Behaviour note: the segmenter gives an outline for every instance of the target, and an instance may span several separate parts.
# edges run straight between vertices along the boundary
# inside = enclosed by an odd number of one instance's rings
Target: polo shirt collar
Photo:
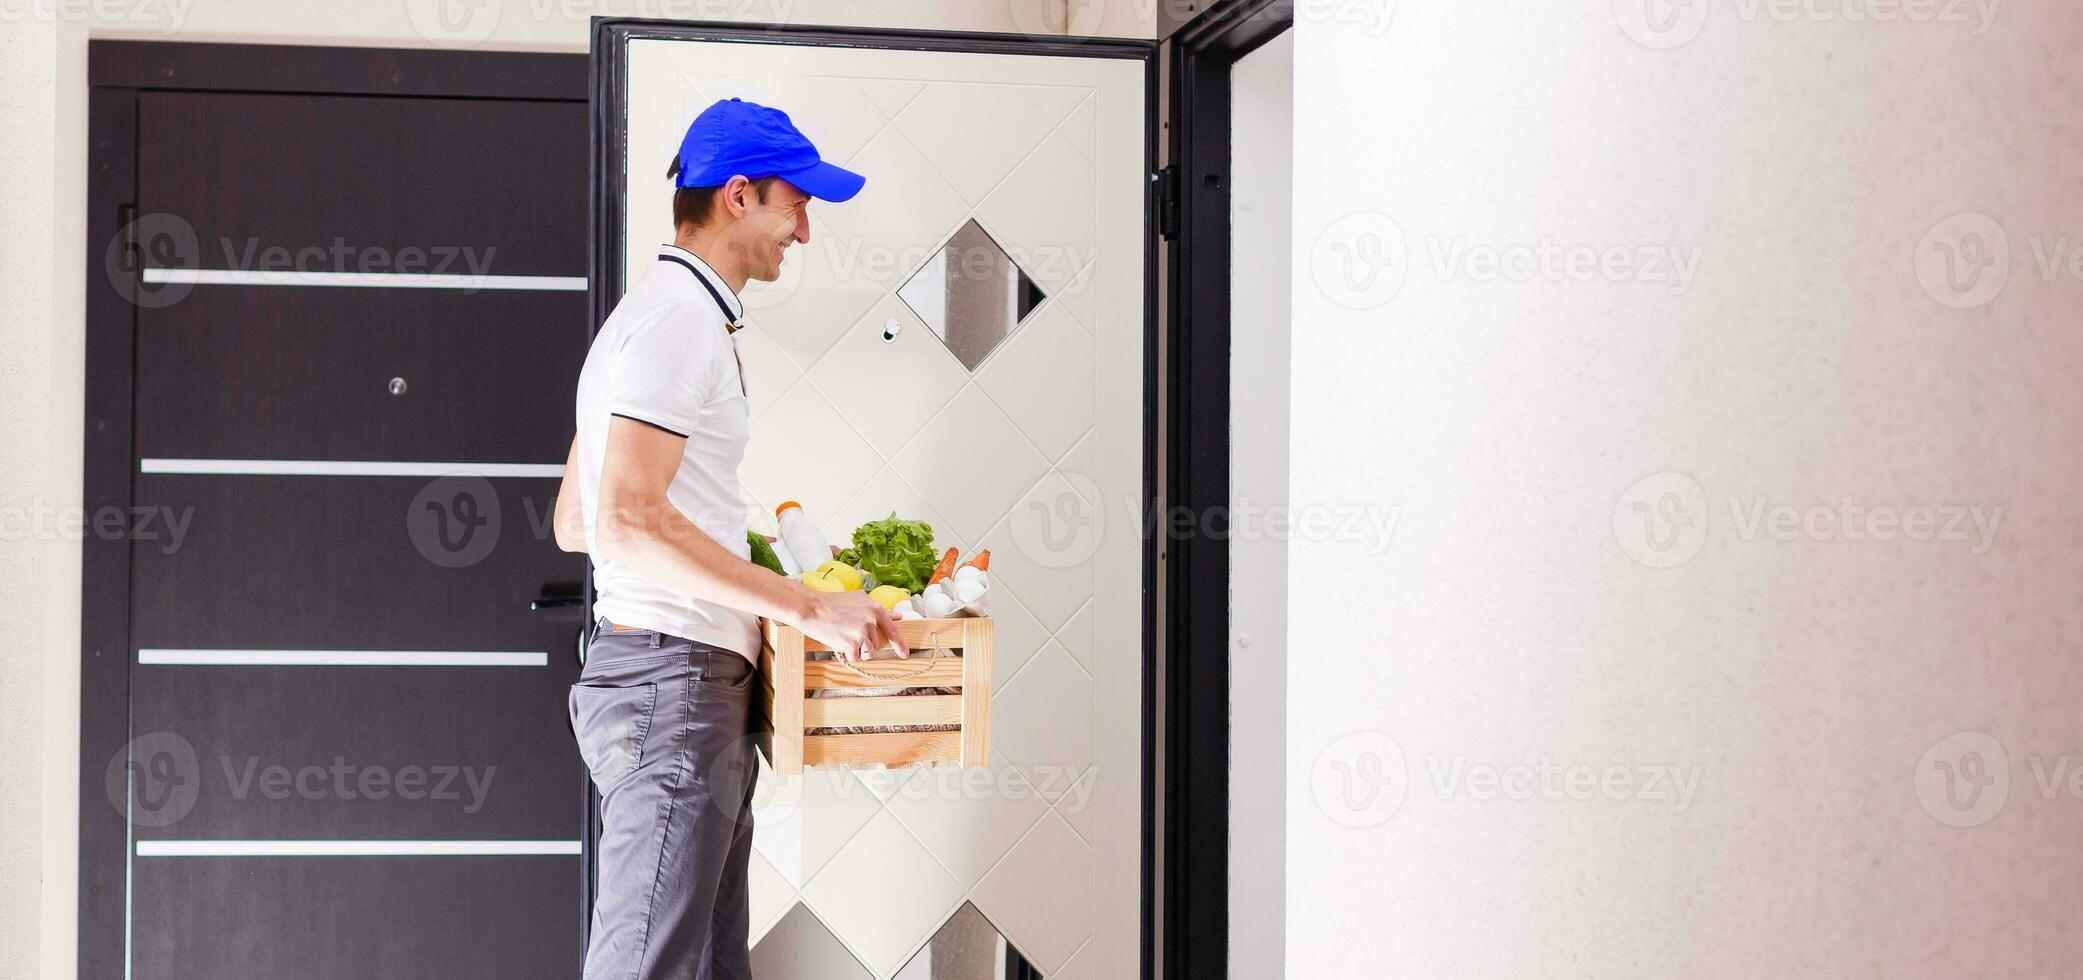
[[[692,284],[698,291],[720,301],[727,309],[727,316],[734,328],[745,315],[742,302],[736,294],[710,265],[695,253],[674,245],[660,245],[659,260],[680,267],[702,281]],[[707,284],[707,289],[700,288]]]

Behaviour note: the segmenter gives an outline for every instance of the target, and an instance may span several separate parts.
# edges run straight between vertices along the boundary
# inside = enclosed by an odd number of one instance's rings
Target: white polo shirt
[[[748,559],[748,510],[740,500],[738,470],[749,438],[748,407],[733,333],[743,306],[719,275],[693,252],[662,245],[658,259],[618,303],[594,340],[577,384],[578,486],[597,593],[596,614],[622,626],[654,630],[732,650],[756,660],[759,648],[758,621],[752,614],[668,589],[598,555],[595,518],[610,418],[618,415],[686,438],[682,456],[667,495],[675,509],[733,554]]]

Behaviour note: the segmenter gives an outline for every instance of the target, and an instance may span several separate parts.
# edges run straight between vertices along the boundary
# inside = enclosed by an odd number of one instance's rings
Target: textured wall
[[[1291,547],[1289,977],[2072,976],[2083,950],[2072,912],[2083,899],[2083,802],[2065,780],[2082,751],[2076,444],[2083,424],[2083,269],[2040,267],[2083,243],[2076,66],[2083,51],[2083,10],[2071,4],[2003,4],[1986,26],[1977,4],[1844,4],[1698,3],[1405,0],[1387,31],[1306,12],[1297,34],[1297,170],[1293,495],[1297,505],[1401,508],[1392,547],[1382,557],[1319,534]],[[1661,769],[1698,779],[1688,802]]]

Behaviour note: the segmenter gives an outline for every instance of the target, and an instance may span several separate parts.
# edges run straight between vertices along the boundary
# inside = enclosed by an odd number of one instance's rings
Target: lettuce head
[[[881,584],[899,586],[915,594],[923,589],[938,560],[934,547],[934,533],[930,525],[922,521],[899,519],[893,511],[888,518],[865,523],[853,532],[852,546],[840,552],[839,559],[870,573]]]

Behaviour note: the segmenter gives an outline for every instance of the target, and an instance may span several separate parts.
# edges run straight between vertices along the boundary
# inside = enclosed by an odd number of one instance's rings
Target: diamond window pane
[[[753,974],[763,980],[873,980],[873,974],[861,964],[806,905],[798,903],[764,935],[751,951]]]
[[[1042,976],[973,904],[965,902],[906,965],[892,980],[1041,980]]]
[[[1018,264],[974,219],[968,220],[898,291],[899,296],[967,368],[974,371],[1047,297]]]

